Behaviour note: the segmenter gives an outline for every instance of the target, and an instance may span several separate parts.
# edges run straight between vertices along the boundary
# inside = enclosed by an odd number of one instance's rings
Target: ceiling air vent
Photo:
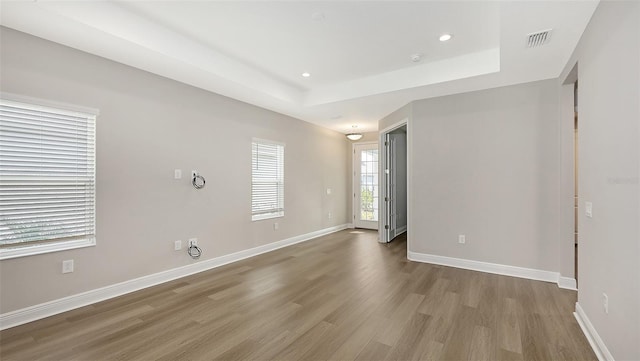
[[[528,48],[532,48],[544,45],[549,42],[551,34],[552,29],[548,29],[548,30],[541,31],[529,34],[528,35],[527,46]]]

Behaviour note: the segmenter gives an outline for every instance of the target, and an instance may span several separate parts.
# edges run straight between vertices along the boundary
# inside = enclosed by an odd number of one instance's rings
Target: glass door
[[[354,205],[355,216],[354,219],[354,226],[358,228],[378,229],[378,199],[379,195],[378,182],[379,173],[378,164],[378,144],[354,144],[355,167],[354,172]]]

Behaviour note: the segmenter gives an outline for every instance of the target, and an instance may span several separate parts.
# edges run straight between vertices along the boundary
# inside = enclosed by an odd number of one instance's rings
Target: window
[[[4,259],[95,245],[95,121],[97,112],[87,113],[17,101],[3,94],[0,100],[0,259]]]
[[[254,139],[252,143],[252,221],[284,216],[284,144],[261,140]]]
[[[360,190],[360,220],[367,221],[378,221],[378,149],[367,149],[361,150],[360,157],[360,173],[361,177]]]

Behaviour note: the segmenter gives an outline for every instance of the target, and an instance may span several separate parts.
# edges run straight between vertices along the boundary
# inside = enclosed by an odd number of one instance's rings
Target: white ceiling
[[[261,1],[120,1],[116,2],[70,1],[0,1],[0,24],[170,78],[342,132],[349,132],[355,124],[363,131],[376,131],[378,120],[412,100],[557,77],[572,53],[598,2],[593,1],[343,1],[293,1],[283,2]],[[527,34],[553,28],[550,42],[542,47],[530,49],[526,47]],[[453,33],[453,40],[441,43],[437,38],[444,33]],[[421,62],[411,62],[412,54],[421,54]],[[312,74],[307,78],[300,76],[304,71]]]

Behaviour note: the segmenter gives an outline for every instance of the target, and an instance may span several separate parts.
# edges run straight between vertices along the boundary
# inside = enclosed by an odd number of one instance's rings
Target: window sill
[[[284,212],[279,212],[275,213],[263,214],[257,215],[253,215],[252,217],[252,221],[256,221],[269,219],[276,218],[280,218],[284,217]]]
[[[96,242],[95,237],[90,238],[70,241],[46,243],[42,244],[18,246],[11,248],[0,248],[0,260],[4,260],[9,259],[30,256],[40,254],[62,251],[80,248],[95,246]]]

